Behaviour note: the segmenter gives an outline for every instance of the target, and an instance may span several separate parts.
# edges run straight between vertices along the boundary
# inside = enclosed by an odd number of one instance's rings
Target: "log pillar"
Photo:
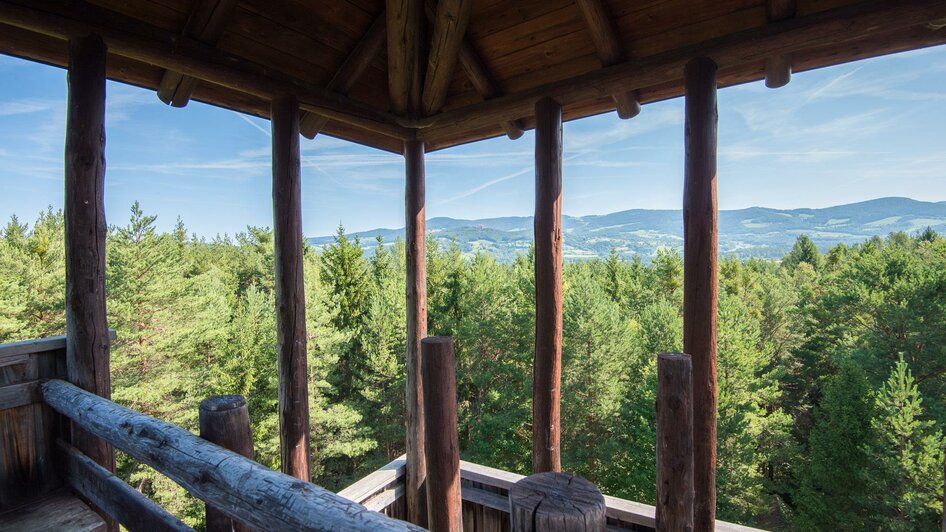
[[[277,320],[280,441],[282,472],[306,481],[310,481],[310,449],[304,283],[303,274],[303,241],[301,215],[301,177],[299,135],[299,107],[294,96],[280,96],[273,99],[271,108],[273,183],[275,289]]]
[[[543,98],[535,104],[536,125],[535,130],[535,165],[536,169],[534,233],[535,241],[535,345],[533,377],[533,472],[561,471],[560,454],[560,394],[562,339],[562,247],[563,237],[561,216],[562,200],[562,109],[560,104],[551,98]]]
[[[716,177],[717,135],[716,64],[708,57],[690,60],[685,69],[686,86],[685,105],[685,175],[683,208],[684,224],[684,285],[683,344],[684,352],[692,356],[694,463],[695,503],[694,510],[694,530],[709,531],[714,529],[716,502],[715,480],[716,476],[716,416],[717,294],[717,194]]]
[[[516,482],[509,490],[511,532],[602,532],[606,530],[606,503],[603,495],[593,483],[581,477],[566,473],[546,472],[532,475]]]
[[[250,459],[255,459],[249,413],[244,397],[240,395],[221,395],[205,398],[199,405],[199,423],[200,437]],[[207,532],[249,532],[249,528],[242,524],[233,520],[221,511],[208,504],[205,507]]]
[[[677,353],[663,353],[658,355],[657,366],[658,376],[656,410],[656,467],[657,494],[656,509],[656,531],[694,530],[693,519],[694,488],[693,483],[693,419],[691,359],[689,355]]]
[[[422,353],[421,343],[427,334],[427,285],[425,239],[426,234],[424,142],[415,140],[404,142],[404,151],[406,174],[405,208],[406,220],[406,323],[407,331],[406,354],[406,410],[407,418],[406,451],[407,460],[405,481],[407,516],[409,522],[426,527],[427,519],[426,494],[424,485],[427,474],[425,451],[425,427],[421,357]]]
[[[424,394],[424,413],[427,436],[425,447],[428,471],[426,483],[428,514],[428,528],[433,532],[461,532],[462,526],[457,409],[456,375],[453,340],[450,336],[426,337],[422,342],[422,370]]]
[[[65,197],[64,201],[66,289],[65,298],[66,330],[66,361],[68,380],[76,386],[105,398],[110,398],[110,342],[106,312],[105,278],[106,226],[104,207],[105,151],[106,46],[100,37],[93,35],[69,40],[68,101],[65,147]],[[74,425],[71,430],[71,443],[88,457],[111,472],[115,471],[114,449],[108,444]],[[108,517],[109,529],[117,530],[116,522]]]

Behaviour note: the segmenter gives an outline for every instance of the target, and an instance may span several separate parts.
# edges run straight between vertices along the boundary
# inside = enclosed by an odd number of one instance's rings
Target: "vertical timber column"
[[[301,177],[299,135],[299,108],[295,97],[284,95],[273,98],[271,110],[273,178],[275,278],[277,323],[280,439],[282,469],[284,473],[306,481],[310,480],[310,454],[304,283],[303,274],[303,244],[301,214]]]
[[[685,175],[683,208],[684,222],[684,352],[691,355],[693,391],[694,521],[694,530],[709,531],[715,528],[716,492],[716,424],[717,286],[717,192],[716,173],[717,151],[717,66],[710,58],[698,58],[690,61],[685,68],[686,87],[685,106]]]
[[[70,55],[68,73],[68,108],[65,150],[65,225],[67,372],[69,381],[81,388],[110,399],[110,379],[109,370],[110,344],[106,314],[105,269],[106,226],[104,208],[105,150],[105,83],[106,47],[99,36],[73,38],[69,43]],[[72,444],[102,466],[114,472],[114,452],[109,444],[74,427]]]
[[[536,169],[534,230],[535,244],[535,304],[536,310],[533,391],[533,473],[561,471],[560,452],[560,396],[562,337],[562,245],[563,239],[561,215],[562,201],[562,109],[560,104],[551,98],[543,98],[535,104],[536,125],[535,130],[535,165]]]
[[[406,216],[406,304],[407,308],[406,385],[407,435],[406,440],[406,500],[408,521],[421,526],[427,526],[427,513],[425,483],[427,468],[425,453],[426,430],[424,412],[421,357],[422,353],[421,342],[427,335],[427,284],[425,240],[426,234],[424,142],[410,139],[404,143],[404,151],[406,174],[405,210]]]

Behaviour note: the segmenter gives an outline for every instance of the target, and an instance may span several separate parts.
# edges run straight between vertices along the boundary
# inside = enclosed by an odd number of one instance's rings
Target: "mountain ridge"
[[[839,243],[854,244],[875,236],[884,236],[895,231],[916,232],[929,226],[941,232],[946,230],[946,201],[930,202],[903,197],[887,197],[819,208],[780,209],[759,207],[719,211],[719,254],[725,256],[779,258],[789,251],[798,235],[806,234],[823,250]],[[613,247],[623,257],[638,255],[646,259],[662,248],[682,249],[682,211],[678,209],[632,209],[600,215],[563,216],[565,260],[579,260],[607,256]],[[528,250],[532,239],[532,216],[511,216],[480,219],[432,218],[427,221],[428,233],[444,246],[456,241],[465,255],[486,250],[505,262]],[[375,247],[375,236],[381,235],[388,244],[404,234],[404,229],[379,228],[351,234],[360,238],[364,248]],[[335,236],[308,238],[313,246],[320,248],[332,242]]]

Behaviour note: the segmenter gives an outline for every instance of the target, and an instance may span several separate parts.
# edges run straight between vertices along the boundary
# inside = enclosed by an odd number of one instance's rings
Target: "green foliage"
[[[852,246],[838,245],[822,255],[805,236],[781,262],[727,259],[720,262],[718,333],[718,516],[770,529],[827,530],[915,530],[935,528],[942,498],[943,427],[946,422],[946,241],[931,230],[912,236],[900,233]],[[107,285],[109,324],[119,332],[112,349],[113,399],[196,432],[198,401],[211,394],[238,393],[247,396],[258,462],[279,468],[279,448],[272,232],[262,227],[208,241],[189,236],[182,220],[164,234],[136,202],[126,223],[110,228],[107,249]],[[562,456],[564,468],[592,479],[608,494],[653,504],[655,495],[655,354],[682,349],[682,259],[676,251],[662,250],[649,259],[621,260],[614,251],[604,259],[564,265]],[[337,490],[404,452],[405,254],[404,243],[378,241],[365,249],[339,229],[334,242],[319,251],[307,247],[304,254],[309,383],[314,482]],[[457,356],[460,446],[463,458],[525,474],[531,469],[531,385],[534,332],[533,249],[504,264],[485,252],[466,257],[455,243],[444,248],[428,239],[428,332],[454,336]],[[30,226],[13,217],[0,232],[0,341],[13,341],[63,332],[63,216],[49,208]],[[124,456],[119,456],[119,475],[197,528],[203,524],[202,504],[166,478]]]

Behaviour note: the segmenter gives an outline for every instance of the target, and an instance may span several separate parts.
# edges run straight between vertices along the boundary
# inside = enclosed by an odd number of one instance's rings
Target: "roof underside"
[[[765,58],[790,53],[794,72],[946,42],[946,1],[802,0],[791,2],[794,16],[773,21],[770,0],[594,0],[606,11],[620,48],[620,61],[608,60],[584,10],[586,0],[475,0],[469,13],[464,40],[465,50],[479,60],[493,85],[491,94],[483,90],[460,59],[450,69],[445,102],[440,110],[410,118],[395,113],[389,96],[388,41],[382,37],[349,88],[332,80],[350,57],[372,34],[372,25],[390,28],[384,0],[233,0],[213,37],[192,34],[193,19],[202,10],[229,3],[224,0],[93,0],[88,4],[63,0],[0,0],[0,52],[62,66],[68,62],[67,38],[82,33],[101,33],[109,47],[109,78],[156,90],[181,57],[187,56],[186,72],[199,79],[192,99],[262,117],[269,117],[268,91],[293,91],[305,111],[325,111],[330,119],[319,128],[323,133],[390,151],[400,151],[402,140],[416,136],[431,150],[506,134],[509,125],[531,129],[530,109],[539,96],[551,96],[562,102],[566,121],[615,110],[615,94],[635,91],[641,104],[683,95],[683,64],[692,57],[705,54],[718,62],[721,87],[763,78]],[[429,15],[420,28],[422,48],[431,49],[431,35],[436,35],[436,17]],[[435,59],[421,50],[422,63],[429,69]]]

